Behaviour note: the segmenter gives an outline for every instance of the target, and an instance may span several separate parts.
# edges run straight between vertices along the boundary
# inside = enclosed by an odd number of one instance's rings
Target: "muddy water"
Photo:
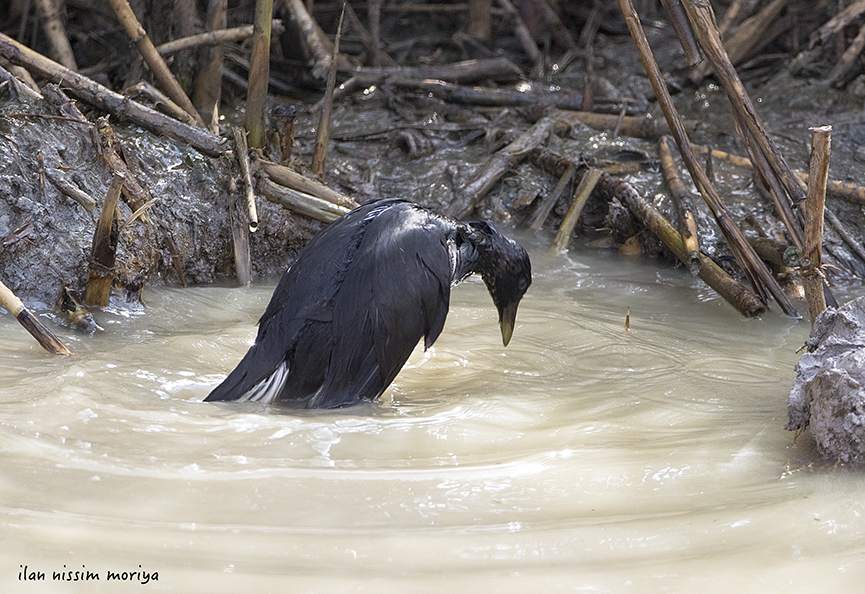
[[[580,252],[558,258],[534,249],[535,281],[521,307],[512,345],[503,350],[489,299],[480,281],[457,288],[444,334],[431,352],[415,354],[382,402],[338,411],[283,411],[250,405],[207,405],[200,402],[242,356],[254,335],[254,325],[274,286],[149,290],[147,315],[118,310],[99,317],[107,331],[91,339],[62,334],[77,354],[68,360],[46,357],[7,314],[0,319],[0,588],[5,592],[175,591],[220,592],[764,592],[856,591],[865,576],[865,474],[819,461],[806,437],[796,443],[784,428],[786,399],[807,325],[770,312],[763,320],[745,320],[687,274],[602,254]],[[92,581],[70,583],[77,570]],[[623,328],[630,307],[630,331]]]

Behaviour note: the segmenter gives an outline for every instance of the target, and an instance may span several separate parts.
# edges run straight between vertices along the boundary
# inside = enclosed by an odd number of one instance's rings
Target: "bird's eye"
[[[521,277],[518,283],[519,289],[520,291],[524,291],[527,289],[528,283],[527,279],[525,277]]]

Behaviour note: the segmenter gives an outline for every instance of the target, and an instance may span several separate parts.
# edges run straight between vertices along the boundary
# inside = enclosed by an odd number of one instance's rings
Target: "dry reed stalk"
[[[220,42],[215,40],[221,37],[226,33],[227,15],[227,0],[210,0],[207,9],[206,22],[209,32],[203,35],[214,40],[212,44],[199,50],[199,69],[193,92],[193,102],[196,108],[206,116],[209,112],[211,122],[209,129],[218,135],[218,114],[221,97],[222,83],[223,49]],[[254,35],[254,26],[243,27],[248,36]],[[198,47],[190,44],[185,47]],[[163,53],[159,46],[157,50]],[[185,40],[193,39],[189,37]]]
[[[326,223],[331,222],[348,213],[349,209],[296,190],[276,184],[268,178],[260,179],[259,189],[267,199],[292,211]]]
[[[317,180],[309,178],[287,167],[266,160],[262,158],[258,158],[256,163],[258,168],[262,171],[275,183],[305,194],[310,195],[347,209],[353,209],[360,206],[354,199],[334,190]]]
[[[248,135],[247,139],[250,147],[261,149],[265,146],[267,136],[265,124],[267,92],[270,75],[269,74],[271,27],[273,11],[273,0],[257,0],[255,7],[254,32],[248,82],[245,125]]]
[[[117,17],[127,34],[135,43],[142,57],[155,75],[161,86],[172,100],[191,116],[200,126],[204,127],[204,123],[188,97],[167,66],[142,26],[137,19],[127,0],[108,0]]]
[[[491,38],[491,22],[490,18],[491,0],[469,0],[469,14],[468,33],[475,38],[486,41]]]
[[[554,188],[542,200],[535,212],[529,225],[531,231],[536,232],[540,230],[553,208],[568,186],[572,181],[577,170],[577,164],[572,162],[561,176]]]
[[[331,123],[334,91],[335,87],[337,66],[337,58],[339,54],[339,44],[345,13],[344,9],[340,16],[334,43],[334,47],[323,100],[312,158],[312,172],[321,179],[323,178],[327,156]]]
[[[679,230],[684,242],[687,255],[687,265],[693,272],[699,261],[699,237],[695,219],[693,214],[694,210],[692,197],[678,173],[669,143],[669,139],[665,136],[660,139],[658,146],[658,150],[661,161],[663,176],[672,196],[679,220]]]
[[[571,235],[582,211],[589,197],[594,190],[598,182],[603,171],[594,167],[590,167],[583,174],[575,191],[573,199],[567,212],[554,239],[551,250],[555,253],[561,253],[567,251]]]
[[[696,159],[685,131],[651,50],[631,0],[620,0],[620,5],[646,71],[680,152],[698,188],[716,220],[730,248],[752,285],[756,294],[765,301],[770,293],[774,297],[786,314],[793,316],[798,315],[789,299],[775,280],[766,266],[754,252],[741,231],[734,223],[722,200],[715,190],[702,167]],[[684,4],[690,15],[689,3]],[[692,27],[695,19],[691,19]]]
[[[821,270],[821,252],[825,203],[825,196],[828,174],[831,139],[831,126],[811,128],[812,144],[809,167],[809,180],[807,188],[805,208],[805,237],[801,260],[801,276],[812,327],[817,316],[826,308],[826,300],[824,294],[823,274]]]
[[[71,355],[72,353],[66,346],[25,307],[21,301],[4,283],[0,282],[0,302],[18,321],[39,343],[45,350],[56,355]]]

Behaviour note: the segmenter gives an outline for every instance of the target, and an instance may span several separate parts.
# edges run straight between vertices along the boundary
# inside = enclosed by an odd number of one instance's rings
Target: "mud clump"
[[[806,345],[808,352],[803,355],[796,367],[797,375],[788,403],[788,430],[799,431],[809,428],[822,455],[845,462],[865,463],[865,297],[860,297],[838,308],[828,308],[818,316]]]

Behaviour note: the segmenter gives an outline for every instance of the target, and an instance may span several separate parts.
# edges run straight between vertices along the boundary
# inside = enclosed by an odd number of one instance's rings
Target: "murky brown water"
[[[62,334],[77,355],[66,360],[46,356],[8,314],[0,317],[0,589],[5,592],[97,592],[96,584],[53,581],[53,571],[90,571],[100,576],[98,591],[251,592],[773,592],[856,592],[865,577],[865,474],[819,461],[809,442],[785,432],[786,400],[807,326],[770,312],[763,320],[745,320],[685,273],[583,251],[557,258],[534,249],[535,282],[523,303],[511,347],[503,350],[493,308],[480,281],[457,288],[444,334],[431,352],[416,351],[383,402],[337,411],[288,412],[248,405],[212,405],[199,402],[244,354],[273,286],[149,290],[147,315],[101,315],[106,332],[91,339]],[[121,589],[106,572],[139,572]],[[43,581],[22,581],[22,567],[46,574]],[[629,306],[631,331],[623,330]]]

